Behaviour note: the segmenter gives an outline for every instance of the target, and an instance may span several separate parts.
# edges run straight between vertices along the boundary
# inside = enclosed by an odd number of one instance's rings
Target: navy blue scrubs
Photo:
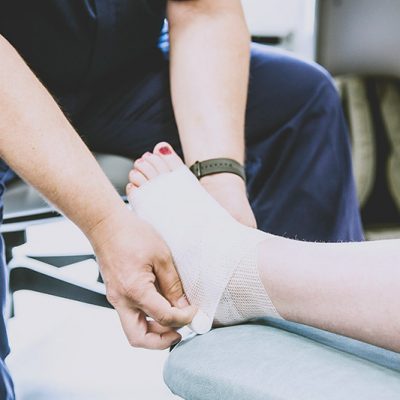
[[[92,150],[118,154],[133,158],[151,149],[159,141],[168,140],[181,154],[181,147],[171,104],[168,71],[168,46],[164,44],[162,53],[157,44],[165,15],[165,0],[89,0],[81,1],[43,0],[39,2],[28,0],[0,1],[0,31],[20,53],[57,100],[79,133]],[[285,53],[260,45],[252,45],[248,103],[246,113],[246,169],[248,177],[248,194],[260,229],[287,237],[315,241],[355,241],[363,238],[351,167],[349,137],[339,99],[330,77],[324,70],[314,64],[301,61]],[[0,399],[13,398],[10,380],[4,365],[0,360]],[[0,324],[0,354],[3,361],[9,351],[3,320]],[[3,305],[6,280],[3,260],[1,267],[0,287]],[[6,166],[2,164],[0,178],[4,175]]]

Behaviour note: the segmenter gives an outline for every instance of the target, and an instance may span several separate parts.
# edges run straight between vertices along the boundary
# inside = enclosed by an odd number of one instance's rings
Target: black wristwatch
[[[246,182],[246,178],[244,166],[235,160],[227,158],[217,158],[203,161],[196,161],[190,168],[191,172],[199,179],[205,176],[220,173],[232,173],[237,175],[241,177]]]

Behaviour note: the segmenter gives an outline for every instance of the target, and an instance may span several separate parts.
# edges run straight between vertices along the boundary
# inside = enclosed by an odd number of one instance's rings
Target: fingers
[[[102,246],[97,246],[97,255],[107,289],[107,300],[117,309],[122,324],[129,341],[133,346],[149,348],[166,348],[181,338],[172,328],[180,327],[190,324],[197,309],[188,305],[183,296],[183,290],[167,246],[148,224],[138,219],[130,220],[132,214],[128,213],[122,224],[122,229],[111,229],[114,233],[108,241],[102,242]],[[146,319],[146,315],[154,319],[155,323],[149,323]],[[138,237],[134,242],[131,237]],[[165,298],[161,293],[167,293]]]
[[[130,345],[134,347],[138,347],[150,349],[166,349],[180,340],[181,336],[174,329],[162,326],[156,322],[152,321],[147,321],[144,313],[128,307],[122,307],[124,308],[117,309],[124,332]]]
[[[157,278],[158,286],[162,295],[174,306],[181,308],[183,308],[189,305],[189,302],[187,301],[181,281],[176,269],[169,251],[167,251],[163,257],[158,260],[154,263],[154,272]]]
[[[140,309],[162,326],[178,328],[190,324],[195,314],[196,310],[194,306],[187,306],[183,308],[172,307],[168,300],[161,295],[155,288],[153,289],[148,289],[143,295],[140,302]]]

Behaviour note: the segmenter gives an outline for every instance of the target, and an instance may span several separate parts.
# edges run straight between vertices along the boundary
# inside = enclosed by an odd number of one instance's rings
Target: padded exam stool
[[[172,350],[164,370],[164,380],[173,393],[187,400],[340,400],[346,399],[357,400],[400,400],[400,354],[385,350],[347,338],[302,325],[283,321],[263,319],[251,324],[216,329],[204,335],[193,337],[182,342]]]

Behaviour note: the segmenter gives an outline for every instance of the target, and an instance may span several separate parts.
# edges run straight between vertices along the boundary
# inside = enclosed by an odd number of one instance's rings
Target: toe
[[[128,183],[126,186],[126,196],[129,197],[137,187],[133,184],[132,183]]]
[[[148,180],[152,179],[159,175],[158,171],[154,168],[152,164],[147,160],[147,157],[142,157],[134,161],[134,169],[138,171]]]
[[[170,169],[163,158],[157,154],[152,154],[154,153],[147,152],[141,157],[144,159],[149,163],[150,163],[155,170],[160,174],[166,173],[170,171]]]
[[[132,169],[129,173],[129,182],[134,185],[134,186],[139,187],[147,182],[148,180],[141,172],[136,169]]]
[[[169,169],[169,170],[173,170],[176,169],[182,165],[183,165],[183,161],[181,159],[175,152],[172,147],[168,143],[164,142],[161,142],[156,145],[154,149],[154,154],[159,155],[165,162]]]

